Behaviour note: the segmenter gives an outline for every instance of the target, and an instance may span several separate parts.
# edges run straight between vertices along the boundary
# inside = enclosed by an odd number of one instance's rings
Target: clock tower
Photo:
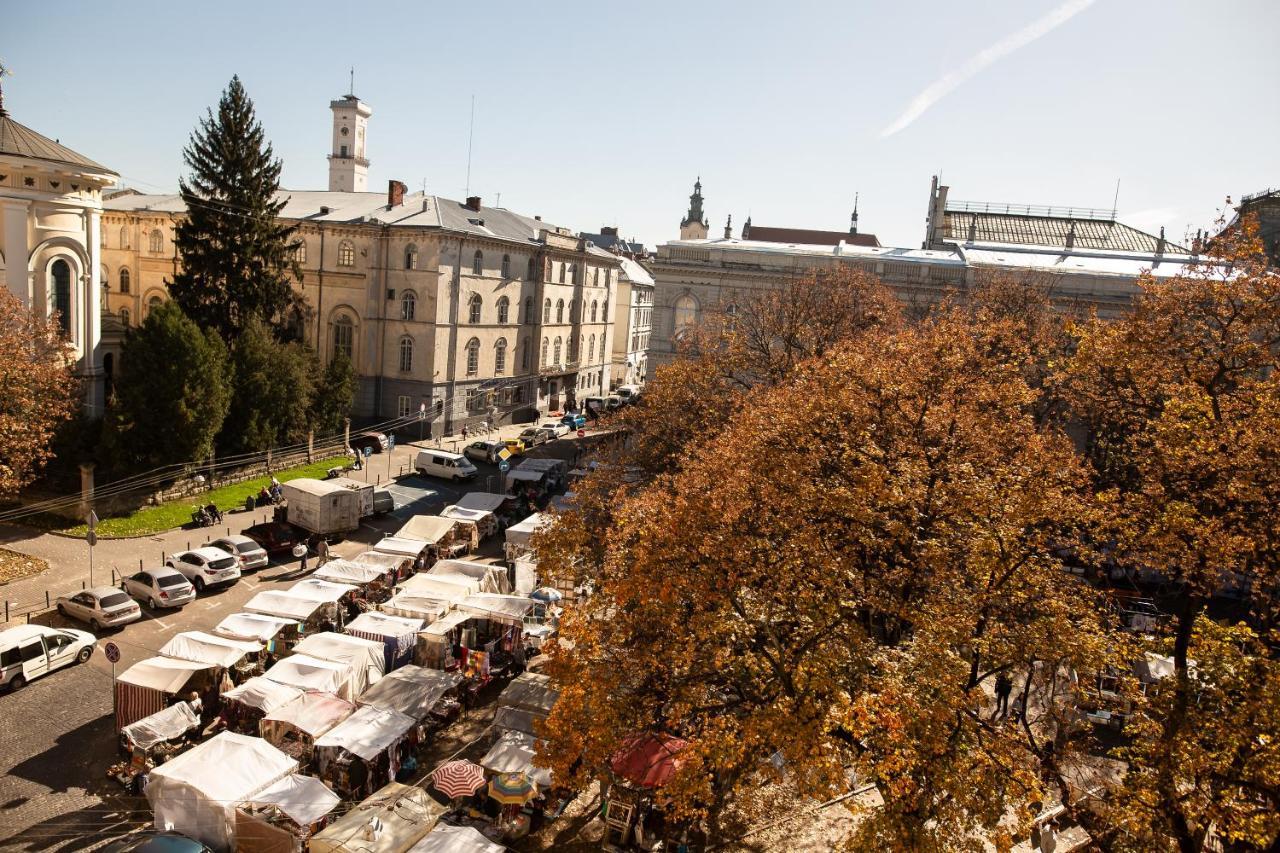
[[[367,174],[369,162],[366,156],[366,135],[368,120],[372,113],[371,108],[351,93],[329,104],[333,114],[332,152],[329,156],[329,191],[364,192],[367,188]]]

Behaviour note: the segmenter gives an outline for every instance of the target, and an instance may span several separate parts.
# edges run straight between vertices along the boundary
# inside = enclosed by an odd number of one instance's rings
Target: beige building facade
[[[641,386],[647,377],[648,365],[647,354],[650,342],[654,289],[654,280],[647,270],[636,260],[622,257],[614,320],[613,373],[613,387],[628,385]]]

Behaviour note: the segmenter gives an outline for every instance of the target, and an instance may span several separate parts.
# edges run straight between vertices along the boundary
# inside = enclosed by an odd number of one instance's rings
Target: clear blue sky
[[[12,117],[112,167],[141,190],[173,191],[187,135],[233,74],[242,76],[284,167],[285,187],[326,188],[331,99],[347,92],[347,68],[355,65],[357,94],[375,110],[369,130],[370,187],[381,191],[390,177],[450,198],[464,195],[470,96],[477,102],[471,190],[492,202],[582,231],[610,223],[651,245],[676,236],[694,177],[701,174],[714,235],[732,212],[735,234],[749,212],[757,224],[843,229],[856,191],[861,193],[861,226],[890,246],[920,243],[930,176],[940,170],[955,199],[1110,207],[1119,177],[1121,214],[1140,228],[1167,227],[1171,237],[1208,224],[1224,198],[1280,184],[1280,50],[1280,3],[1270,0],[998,0],[971,3],[882,0],[875,2],[534,3],[26,2],[5,5],[0,57],[15,71],[3,84]],[[913,121],[885,136],[923,92],[943,93]]]

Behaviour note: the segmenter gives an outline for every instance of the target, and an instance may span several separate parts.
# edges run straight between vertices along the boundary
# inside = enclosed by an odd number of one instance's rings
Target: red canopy
[[[641,787],[655,789],[665,785],[679,767],[678,755],[687,745],[686,741],[672,736],[648,733],[629,737],[611,759],[611,767],[615,774]]]

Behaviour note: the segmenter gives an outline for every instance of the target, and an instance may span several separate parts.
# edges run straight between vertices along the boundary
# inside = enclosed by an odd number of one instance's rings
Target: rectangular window
[[[398,417],[406,417],[412,414],[413,410],[412,403],[412,397],[402,395],[398,397]]]

